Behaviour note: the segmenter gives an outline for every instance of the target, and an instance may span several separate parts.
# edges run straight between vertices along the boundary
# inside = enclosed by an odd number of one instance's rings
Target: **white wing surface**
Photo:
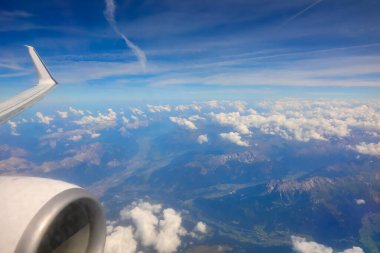
[[[31,58],[33,62],[38,75],[38,81],[37,85],[5,101],[0,103],[0,123],[2,123],[13,117],[29,107],[41,99],[52,89],[59,83],[55,80],[52,76],[39,56],[33,47],[29,46],[26,46],[29,52]]]

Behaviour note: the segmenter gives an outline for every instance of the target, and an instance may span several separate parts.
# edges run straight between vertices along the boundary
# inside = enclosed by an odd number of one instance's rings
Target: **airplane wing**
[[[33,87],[21,93],[16,95],[5,101],[0,103],[0,124],[8,120],[21,112],[31,106],[38,101],[58,84],[58,83],[52,76],[39,56],[36,51],[32,46],[26,46],[29,52],[31,58],[33,62],[38,75],[38,83]]]
[[[0,253],[102,253],[104,248],[106,233],[106,224],[101,204],[90,194],[81,187],[64,182],[50,179],[21,176],[0,176]],[[28,50],[38,74],[38,81],[37,85],[15,96],[0,104],[0,123],[6,121],[38,101],[58,84],[54,79],[33,47],[27,46]]]

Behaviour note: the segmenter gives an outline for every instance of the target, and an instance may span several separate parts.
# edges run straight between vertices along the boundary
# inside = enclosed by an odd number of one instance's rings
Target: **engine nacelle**
[[[18,177],[2,176],[0,182],[0,253],[70,253],[102,253],[104,248],[105,238],[106,234],[105,227],[105,221],[102,208],[98,201],[83,189],[75,185],[60,181],[42,178],[30,177]]]

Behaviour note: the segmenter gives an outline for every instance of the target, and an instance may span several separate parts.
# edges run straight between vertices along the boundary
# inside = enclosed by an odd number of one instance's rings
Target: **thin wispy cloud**
[[[31,17],[34,15],[30,13],[25,11],[19,10],[15,10],[13,11],[0,11],[0,20],[6,20],[20,18],[26,18]]]
[[[280,28],[285,26],[286,25],[290,22],[296,19],[296,18],[300,16],[306,12],[322,2],[324,0],[318,0],[316,1],[311,4],[294,15],[281,24]]]
[[[131,41],[129,40],[127,36],[120,31],[115,20],[115,15],[114,17],[116,6],[114,0],[105,0],[106,6],[104,13],[106,19],[110,25],[117,34],[122,37],[126,44],[133,52],[138,59],[138,60],[140,64],[144,70],[146,69],[147,61],[147,59],[145,53],[136,45]]]

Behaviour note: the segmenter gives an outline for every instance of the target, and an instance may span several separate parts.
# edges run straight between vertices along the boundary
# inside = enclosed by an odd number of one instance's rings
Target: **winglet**
[[[25,45],[28,49],[30,56],[33,62],[38,75],[38,84],[36,85],[47,85],[58,84],[58,83],[52,76],[46,67],[44,63],[39,56],[33,47],[28,45]]]

